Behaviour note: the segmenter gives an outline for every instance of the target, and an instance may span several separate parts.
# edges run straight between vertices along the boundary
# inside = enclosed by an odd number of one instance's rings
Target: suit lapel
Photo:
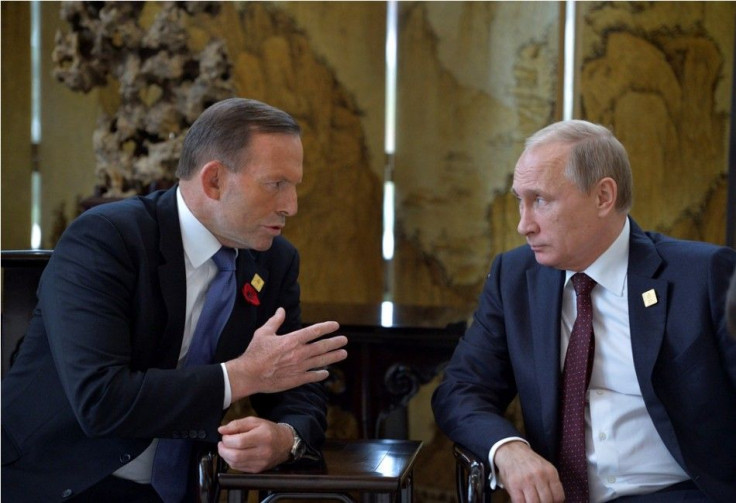
[[[534,363],[538,376],[537,381],[539,388],[540,408],[545,437],[549,439],[553,453],[557,438],[558,392],[560,377],[560,339],[562,290],[564,283],[564,271],[543,267],[537,267],[527,272],[527,282],[530,305]]]
[[[176,200],[176,186],[161,196],[157,204],[157,211],[160,233],[160,246],[159,250],[162,257],[162,261],[158,268],[159,281],[163,300],[166,306],[167,322],[163,336],[160,338],[157,352],[161,357],[161,363],[164,368],[172,368],[177,365],[184,328],[186,305],[186,278],[183,247]]]
[[[630,328],[634,365],[642,393],[646,397],[648,392],[653,392],[651,381],[652,372],[661,347],[666,325],[668,281],[653,278],[662,261],[652,242],[631,219],[631,230],[628,273],[628,297]],[[656,296],[656,304],[644,303],[643,294],[653,291]]]

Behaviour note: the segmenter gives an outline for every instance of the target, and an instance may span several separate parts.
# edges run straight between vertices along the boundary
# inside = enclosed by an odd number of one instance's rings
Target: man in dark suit
[[[328,376],[325,367],[346,357],[344,336],[321,337],[338,329],[336,322],[325,322],[301,329],[297,250],[280,235],[287,218],[297,212],[296,185],[302,181],[302,149],[299,126],[288,114],[258,101],[234,98],[211,105],[191,127],[184,142],[178,170],[179,184],[170,190],[99,206],[79,216],[62,235],[40,281],[38,304],[18,358],[2,384],[2,498],[8,501],[193,501],[193,477],[182,479],[184,498],[166,496],[151,482],[158,445],[180,439],[172,444],[191,446],[191,467],[198,441],[218,446],[219,454],[234,468],[255,473],[304,455],[317,456],[326,428],[326,395],[320,382]],[[187,365],[186,360],[208,288],[218,270],[211,258],[223,246],[236,260],[235,302],[218,339],[213,339],[214,360],[211,364]],[[221,426],[225,408],[246,396],[259,416],[240,418]]]
[[[675,240],[656,233],[643,232],[628,215],[632,202],[632,177],[626,150],[606,128],[580,120],[555,123],[530,137],[515,169],[512,190],[518,200],[520,212],[519,230],[528,244],[495,257],[472,324],[458,346],[432,401],[438,426],[453,440],[490,462],[491,488],[504,487],[513,502],[592,501],[668,502],[675,501],[736,502],[736,342],[728,336],[724,314],[726,291],[736,260],[734,249],[702,243]],[[504,417],[505,409],[518,393],[523,417],[523,433]],[[593,289],[576,294],[576,272]],[[575,367],[578,371],[579,400],[574,400],[574,378],[567,377]],[[571,404],[578,404],[580,421],[572,420]],[[586,332],[589,336],[582,352],[575,351]],[[568,442],[579,423],[579,443]]]

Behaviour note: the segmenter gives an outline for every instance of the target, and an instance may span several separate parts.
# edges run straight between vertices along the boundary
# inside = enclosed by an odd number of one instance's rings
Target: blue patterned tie
[[[202,365],[212,363],[219,336],[229,317],[236,297],[235,252],[232,248],[222,247],[212,258],[218,268],[218,272],[212,281],[205,297],[205,302],[184,362],[184,366]],[[188,482],[188,463],[192,445],[189,439],[160,439],[155,453],[152,475],[152,484],[165,503],[180,503],[185,496]]]

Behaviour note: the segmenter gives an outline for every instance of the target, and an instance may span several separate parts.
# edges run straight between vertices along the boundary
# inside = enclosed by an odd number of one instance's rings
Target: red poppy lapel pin
[[[246,301],[247,302],[255,306],[260,306],[260,300],[258,294],[264,286],[264,280],[256,273],[250,283],[246,283],[242,289],[242,293]]]

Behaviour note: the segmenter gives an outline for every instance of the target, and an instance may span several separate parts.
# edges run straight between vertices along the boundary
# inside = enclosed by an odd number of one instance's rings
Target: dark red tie
[[[560,439],[558,467],[565,494],[565,502],[570,503],[587,503],[589,499],[585,442],[585,395],[589,384],[595,346],[593,334],[591,291],[597,283],[584,273],[577,273],[571,278],[577,297],[577,317],[574,323],[566,355],[562,374]]]

